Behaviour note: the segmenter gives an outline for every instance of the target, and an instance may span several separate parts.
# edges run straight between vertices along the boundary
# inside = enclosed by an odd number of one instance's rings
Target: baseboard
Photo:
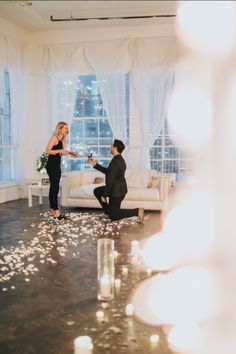
[[[19,184],[14,183],[11,183],[7,184],[0,184],[0,203],[8,202],[9,201],[16,200],[21,198],[21,188]]]

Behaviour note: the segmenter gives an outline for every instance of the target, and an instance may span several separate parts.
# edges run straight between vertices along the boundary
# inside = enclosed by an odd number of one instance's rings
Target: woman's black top
[[[60,169],[61,161],[61,155],[62,154],[58,153],[55,155],[49,155],[48,158],[47,166],[47,170],[51,170]],[[62,141],[59,140],[57,144],[52,147],[52,150],[58,150],[63,149],[63,146]]]

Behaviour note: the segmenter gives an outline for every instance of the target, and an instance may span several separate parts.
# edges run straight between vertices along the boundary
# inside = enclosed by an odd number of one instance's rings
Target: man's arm
[[[108,197],[110,194],[110,192],[115,182],[117,174],[118,174],[119,170],[119,165],[113,159],[110,164],[108,170],[107,168],[106,179],[106,184],[104,189],[103,194],[104,197]]]
[[[93,167],[99,171],[105,174],[107,174],[107,170],[109,170],[105,167],[104,167],[101,165],[97,163],[93,166]]]
[[[96,160],[91,157],[88,158],[88,163],[89,163],[96,169],[101,172],[105,174],[107,173],[107,168],[104,167],[96,162]]]

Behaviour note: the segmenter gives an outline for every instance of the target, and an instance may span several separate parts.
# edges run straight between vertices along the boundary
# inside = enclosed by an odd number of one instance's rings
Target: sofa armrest
[[[168,200],[169,191],[169,187],[171,182],[171,178],[172,177],[163,175],[161,176],[160,187],[160,199],[163,200]]]
[[[81,171],[74,171],[72,172],[66,172],[62,174],[62,178],[61,191],[62,205],[63,203],[63,201],[65,201],[69,194],[71,188],[82,185],[83,181],[83,172]]]

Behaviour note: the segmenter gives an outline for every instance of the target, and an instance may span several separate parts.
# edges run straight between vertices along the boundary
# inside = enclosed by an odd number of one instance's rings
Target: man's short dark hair
[[[124,143],[120,140],[115,139],[113,145],[115,147],[116,147],[118,152],[121,153],[122,153],[125,148],[125,147]]]

